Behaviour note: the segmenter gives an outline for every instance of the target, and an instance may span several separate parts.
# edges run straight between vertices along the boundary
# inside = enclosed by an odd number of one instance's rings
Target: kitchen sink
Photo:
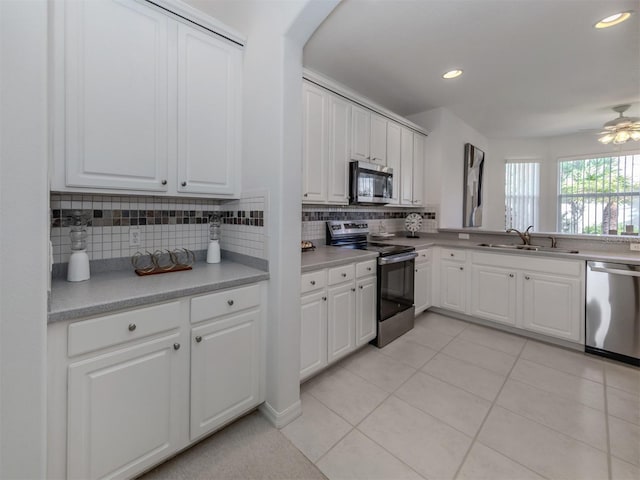
[[[571,254],[576,254],[580,252],[577,250],[573,250],[533,245],[525,245],[521,244],[517,245],[513,244],[492,244],[482,243],[477,246],[484,247],[502,249],[508,249],[524,251],[535,251],[548,253]]]

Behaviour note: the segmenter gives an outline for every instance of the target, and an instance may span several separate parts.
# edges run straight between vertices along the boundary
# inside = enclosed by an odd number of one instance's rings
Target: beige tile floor
[[[640,369],[627,366],[432,313],[425,313],[416,319],[416,328],[383,349],[368,346],[301,386],[303,415],[281,430],[329,479],[542,479],[609,480],[640,479]]]

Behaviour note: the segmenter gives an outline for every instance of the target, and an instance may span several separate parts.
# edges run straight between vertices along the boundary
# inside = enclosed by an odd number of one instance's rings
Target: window
[[[505,169],[505,225],[506,229],[514,228],[520,230],[524,230],[530,225],[538,226],[540,183],[540,164],[537,162],[517,162],[507,161]]]
[[[559,179],[558,194],[558,231],[567,233],[586,234],[616,234],[624,232],[637,232],[640,221],[640,153],[600,156],[585,158],[560,160],[558,174]]]

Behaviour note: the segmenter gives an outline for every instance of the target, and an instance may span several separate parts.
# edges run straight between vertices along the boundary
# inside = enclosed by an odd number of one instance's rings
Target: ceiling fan
[[[622,114],[631,107],[628,104],[612,107],[615,112],[619,113],[619,117],[607,122],[603,126],[603,130],[599,134],[598,141],[604,144],[612,143],[617,144],[625,143],[630,140],[636,141],[640,141],[640,118],[636,117],[626,117]]]

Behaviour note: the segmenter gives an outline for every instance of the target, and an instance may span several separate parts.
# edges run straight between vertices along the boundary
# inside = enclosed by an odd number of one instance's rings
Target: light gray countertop
[[[301,260],[301,272],[305,272],[347,264],[349,263],[363,261],[377,258],[378,254],[374,252],[338,247],[320,245],[313,251],[303,252]]]
[[[75,319],[98,314],[106,314],[114,311],[173,299],[242,285],[268,279],[269,273],[231,261],[224,260],[219,264],[209,264],[202,262],[194,263],[193,270],[140,277],[131,270],[98,273],[87,281],[74,283],[61,280],[52,280],[48,323],[65,320]]]
[[[369,241],[391,244],[411,246],[418,250],[435,246],[454,248],[460,248],[471,249],[488,253],[570,259],[584,261],[599,261],[640,265],[640,252],[611,252],[591,250],[579,250],[579,254],[547,251],[526,251],[484,247],[477,245],[482,242],[471,240],[453,240],[435,239],[431,237],[425,237],[412,239],[399,234],[396,236],[382,240],[373,238]],[[375,258],[377,254],[359,250],[347,249],[339,247],[319,246],[315,252],[306,252],[302,254],[302,273],[310,271],[358,261]],[[508,243],[518,243],[516,242],[504,242]]]

